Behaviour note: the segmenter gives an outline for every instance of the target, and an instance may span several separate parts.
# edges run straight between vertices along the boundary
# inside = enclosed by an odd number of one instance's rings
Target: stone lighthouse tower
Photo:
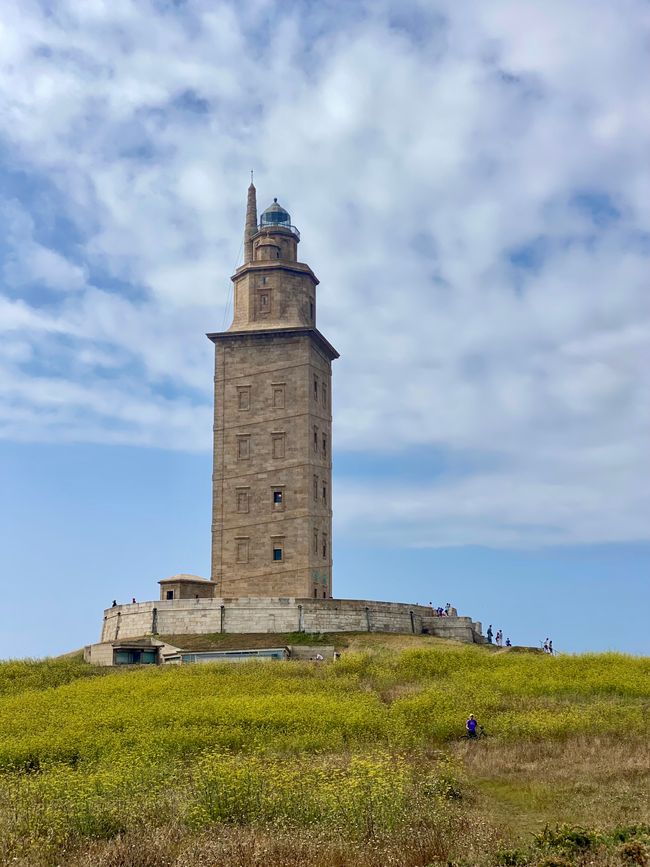
[[[298,261],[297,251],[300,235],[287,211],[274,200],[257,221],[256,190],[252,183],[248,190],[243,263],[231,278],[234,284],[234,318],[229,331],[207,335],[215,345],[212,555],[211,577],[217,597],[291,597],[328,598],[332,595],[331,422],[331,363],[339,354],[316,328],[316,277],[309,266]]]

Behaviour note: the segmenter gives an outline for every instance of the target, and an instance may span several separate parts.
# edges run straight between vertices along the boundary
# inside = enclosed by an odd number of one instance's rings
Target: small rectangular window
[[[327,435],[323,433],[322,438],[322,448],[323,458],[327,458]]]
[[[327,407],[328,388],[327,384],[324,380],[321,387],[322,403],[323,407]]]
[[[324,506],[327,506],[327,487],[326,483],[323,483],[322,488],[322,501]]]
[[[249,492],[246,488],[246,490],[238,490],[236,497],[237,513],[249,513]]]
[[[318,453],[318,427],[314,425],[313,432],[313,449],[314,453]]]
[[[272,434],[272,455],[274,459],[281,459],[285,457],[285,433],[279,433],[277,434]]]
[[[276,562],[283,560],[283,548],[276,544],[273,548],[273,560]]]
[[[327,556],[327,542],[328,542],[326,534],[323,534],[322,541],[322,556],[325,560]]]
[[[250,404],[251,386],[241,386],[237,387],[238,403],[238,407],[240,411],[245,411],[250,409]]]
[[[249,540],[246,538],[240,538],[236,540],[236,563],[247,563],[249,558]]]
[[[273,501],[274,505],[282,505],[283,501],[283,494],[282,490],[273,490]]]
[[[313,301],[310,301],[310,320],[313,324],[314,318],[314,305]]]
[[[174,590],[167,590],[166,593],[166,599],[169,600],[173,600],[174,598]]]
[[[316,528],[313,532],[313,536],[312,553],[315,555],[319,554],[318,553],[318,531]]]
[[[273,407],[283,409],[285,406],[285,384],[273,384]]]
[[[313,382],[313,391],[315,400],[318,400],[318,377],[315,376]]]
[[[313,479],[313,498],[316,503],[318,500],[318,476],[314,474]]]
[[[237,436],[237,454],[238,460],[248,460],[250,457],[250,435]]]
[[[313,595],[314,593],[314,598],[317,598],[318,590],[317,588],[314,588]]]
[[[268,291],[264,291],[260,293],[259,300],[259,308],[261,313],[266,313],[270,312],[270,295]]]

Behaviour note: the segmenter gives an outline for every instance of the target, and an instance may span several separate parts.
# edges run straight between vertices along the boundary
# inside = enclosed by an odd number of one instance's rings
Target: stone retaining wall
[[[470,643],[482,643],[481,624],[460,616],[434,617],[429,607],[399,603],[340,599],[250,598],[177,599],[120,605],[105,610],[101,642],[154,634],[257,633],[303,632],[308,633],[360,631],[429,634]]]

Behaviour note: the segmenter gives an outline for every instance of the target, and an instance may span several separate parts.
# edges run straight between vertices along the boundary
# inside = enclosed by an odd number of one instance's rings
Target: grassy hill
[[[33,867],[62,864],[78,867],[195,867],[199,865],[403,865],[647,864],[650,839],[650,748],[646,726],[650,707],[650,660],[613,654],[552,657],[453,644],[427,637],[365,635],[323,638],[345,648],[336,664],[259,662],[120,670],[91,668],[78,658],[0,663],[0,863]],[[477,743],[463,740],[465,718],[472,711],[490,735]]]

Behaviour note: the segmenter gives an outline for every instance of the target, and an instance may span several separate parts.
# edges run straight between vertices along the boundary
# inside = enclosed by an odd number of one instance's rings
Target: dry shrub
[[[180,846],[186,834],[182,829],[173,826],[165,828],[148,828],[140,833],[130,832],[109,841],[98,841],[84,848],[84,850],[65,862],[67,867],[175,867]]]

